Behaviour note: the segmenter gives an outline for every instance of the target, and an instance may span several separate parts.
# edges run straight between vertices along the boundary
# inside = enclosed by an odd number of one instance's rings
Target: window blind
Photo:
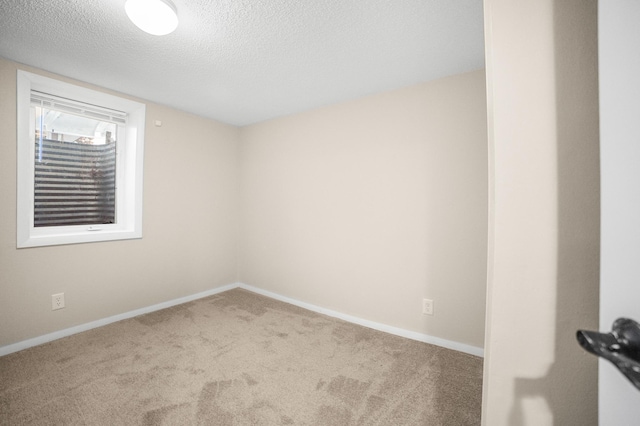
[[[54,110],[61,111],[94,119],[122,125],[127,124],[127,114],[124,112],[98,106],[65,98],[60,97],[42,92],[31,90],[31,104],[35,106],[40,106]]]

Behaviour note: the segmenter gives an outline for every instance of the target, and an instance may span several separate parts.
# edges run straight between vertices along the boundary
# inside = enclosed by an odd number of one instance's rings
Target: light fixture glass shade
[[[125,10],[129,18],[134,24],[147,33],[154,35],[165,35],[174,31],[178,24],[177,12],[174,5],[168,0],[126,0],[125,5]]]

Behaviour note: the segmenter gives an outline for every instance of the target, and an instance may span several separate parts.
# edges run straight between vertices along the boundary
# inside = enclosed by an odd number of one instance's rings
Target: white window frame
[[[146,108],[144,104],[24,71],[18,69],[17,76],[17,247],[21,248],[142,238],[142,210],[144,137]],[[116,223],[112,224],[34,227],[34,184],[35,162],[35,135],[30,113],[31,99],[31,90],[35,90],[53,95],[120,111],[128,114],[127,122],[124,133],[124,140],[118,139],[116,158]]]

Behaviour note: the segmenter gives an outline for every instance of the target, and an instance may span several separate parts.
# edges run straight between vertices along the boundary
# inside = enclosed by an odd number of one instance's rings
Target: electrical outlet
[[[52,294],[52,310],[56,310],[61,309],[65,307],[64,293],[60,293],[56,294]]]
[[[423,315],[434,315],[434,304],[433,300],[429,299],[423,299],[423,303],[422,310]]]

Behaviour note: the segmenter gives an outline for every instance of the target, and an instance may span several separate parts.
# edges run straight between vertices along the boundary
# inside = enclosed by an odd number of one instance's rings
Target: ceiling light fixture
[[[126,0],[125,5],[125,10],[129,18],[137,27],[146,32],[153,35],[165,35],[174,31],[178,24],[176,8],[170,0]]]

